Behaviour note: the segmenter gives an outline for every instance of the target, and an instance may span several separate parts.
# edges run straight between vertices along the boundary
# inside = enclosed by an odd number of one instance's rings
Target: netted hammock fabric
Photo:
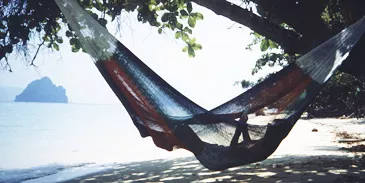
[[[86,12],[79,5],[75,0],[55,0],[61,11],[78,38],[83,48],[93,59],[100,72],[128,112],[134,124],[138,129],[142,137],[151,136],[156,146],[170,151],[176,148],[183,148],[192,152],[199,161],[206,167],[212,170],[219,170],[264,160],[274,152],[282,141],[287,135],[310,103],[319,92],[322,87],[349,54],[365,30],[365,22],[364,17],[354,24],[320,45],[280,71],[243,93],[221,105],[211,110],[204,109],[180,93],[166,82],[147,66]],[[237,126],[236,119],[240,117],[243,112],[249,113],[248,131],[252,141],[248,143],[242,141],[234,148],[229,146]],[[268,117],[262,117],[257,121],[252,113],[266,107],[276,113]]]

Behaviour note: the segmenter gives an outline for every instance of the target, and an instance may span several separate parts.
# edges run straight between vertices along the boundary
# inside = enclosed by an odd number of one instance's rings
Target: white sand
[[[317,155],[327,155],[352,156],[354,154],[343,151],[337,150],[342,147],[347,147],[347,144],[341,144],[337,142],[336,132],[346,131],[351,134],[356,133],[362,133],[361,135],[364,139],[365,135],[365,121],[360,119],[342,119],[327,118],[323,119],[299,120],[286,138],[282,142],[277,150],[269,158],[278,157],[284,157],[290,155],[310,156]],[[319,132],[312,132],[312,129],[317,129]]]

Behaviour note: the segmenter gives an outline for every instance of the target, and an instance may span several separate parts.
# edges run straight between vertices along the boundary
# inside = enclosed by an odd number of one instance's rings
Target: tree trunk
[[[251,11],[242,8],[225,0],[191,0],[201,6],[208,8],[218,15],[221,15],[230,19],[247,27],[273,41],[277,43],[283,48],[285,52],[290,54],[297,53],[303,54],[309,51],[332,36],[337,33],[346,26],[350,25],[365,15],[365,1],[361,0],[347,0],[341,1],[341,13],[344,23],[335,27],[329,27],[324,21],[321,16],[330,0],[317,1],[319,0],[292,1],[294,0],[279,0],[275,1],[269,0],[250,0],[257,4],[258,11],[260,11],[261,16],[256,15]],[[348,58],[340,68],[340,71],[348,73],[360,78],[365,78],[365,61],[362,53],[365,48],[365,38],[363,37]],[[296,31],[285,29],[278,25],[284,22]]]

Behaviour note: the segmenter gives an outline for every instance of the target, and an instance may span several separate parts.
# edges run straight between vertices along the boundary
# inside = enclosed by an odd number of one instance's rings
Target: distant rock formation
[[[66,95],[66,91],[62,86],[58,86],[54,85],[50,78],[46,77],[41,78],[41,79],[33,81],[24,89],[22,93],[21,93],[15,97],[15,102],[43,102],[62,103],[67,103],[68,99]]]

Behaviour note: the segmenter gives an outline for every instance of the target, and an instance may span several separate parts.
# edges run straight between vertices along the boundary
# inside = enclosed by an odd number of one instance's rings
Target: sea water
[[[128,114],[122,105],[106,105],[72,104],[36,103],[26,103],[0,102],[0,182],[18,181],[30,179],[63,171],[69,168],[78,169],[84,167],[83,172],[90,173],[84,169],[99,171],[107,166],[103,165],[114,163],[139,161],[163,158],[173,158],[192,155],[185,151],[181,150],[171,153],[156,147],[150,138],[141,138],[138,131],[134,126]],[[95,166],[95,164],[101,164],[104,166]]]

